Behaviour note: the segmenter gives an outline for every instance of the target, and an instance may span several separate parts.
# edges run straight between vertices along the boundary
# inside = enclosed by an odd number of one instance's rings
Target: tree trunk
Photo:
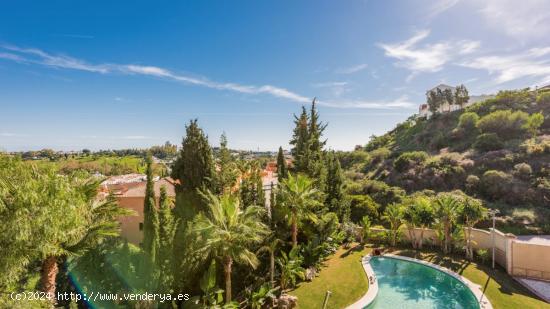
[[[466,243],[466,254],[468,255],[468,259],[471,260],[474,258],[474,253],[472,250],[472,228],[470,225],[468,228],[468,237]]]
[[[295,216],[292,222],[291,230],[292,236],[292,241],[293,247],[296,247],[298,243],[297,238],[298,229],[297,224],[297,220]]]
[[[274,253],[272,250],[270,253],[270,279],[272,288],[275,287],[274,275],[275,269],[275,260]]]
[[[225,284],[226,299],[225,302],[226,304],[230,302],[231,302],[232,298],[232,291],[231,293],[232,287],[231,282],[232,262],[233,262],[231,257],[227,256],[225,257],[224,258],[224,264]]]
[[[424,227],[421,228],[419,243],[418,241],[418,248],[421,249],[422,249],[423,245],[423,239],[424,231]]]
[[[43,292],[50,296],[53,303],[56,304],[56,277],[58,272],[57,257],[51,256],[44,260],[42,264],[41,279],[41,288]]]
[[[409,228],[408,230],[410,239],[413,249],[416,249],[417,248],[416,243],[416,239],[413,228]]]
[[[446,222],[444,227],[445,233],[444,248],[444,252],[445,254],[449,253],[449,249],[450,235],[449,236],[450,231],[450,227],[448,223]]]

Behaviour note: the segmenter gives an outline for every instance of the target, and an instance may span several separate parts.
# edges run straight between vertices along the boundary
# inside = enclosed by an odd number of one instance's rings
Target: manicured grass
[[[298,297],[298,304],[300,308],[321,308],[327,290],[331,290],[332,294],[329,300],[328,308],[344,308],[359,299],[368,289],[368,282],[360,261],[361,257],[369,253],[371,249],[357,246],[350,250],[340,249],[330,258],[326,262],[319,275],[311,282],[302,283],[290,294]],[[549,304],[537,298],[506,273],[504,269],[497,267],[494,271],[490,266],[468,261],[460,256],[445,256],[438,252],[425,250],[421,252],[406,249],[393,251],[392,253],[425,260],[452,270],[482,287],[487,297],[495,309],[513,309],[517,308],[528,309],[537,309],[550,308]]]
[[[317,277],[310,282],[303,282],[294,290],[288,293],[298,297],[298,307],[306,309],[313,308],[322,308],[323,301],[327,290],[332,291],[327,308],[343,308],[359,299],[365,294],[368,289],[368,281],[361,264],[361,258],[371,250],[358,246],[351,249],[340,249],[324,263],[324,266]]]
[[[459,256],[448,257],[436,252],[417,252],[413,250],[404,250],[391,253],[422,259],[450,269],[474,282],[482,287],[487,297],[495,309],[516,308],[520,308],[524,309],[531,308],[535,309],[550,308],[550,304],[538,299],[506,273],[504,269],[497,267],[494,271],[490,266],[482,265],[466,260]]]

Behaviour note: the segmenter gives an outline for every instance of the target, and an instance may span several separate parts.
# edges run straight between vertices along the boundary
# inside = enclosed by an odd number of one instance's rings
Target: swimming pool
[[[467,286],[456,278],[444,272],[429,266],[412,261],[389,257],[383,257],[378,256],[370,258],[370,264],[377,278],[378,284],[378,294],[372,303],[365,308],[372,309],[401,308],[399,309],[432,308],[475,309],[481,308],[475,296]]]

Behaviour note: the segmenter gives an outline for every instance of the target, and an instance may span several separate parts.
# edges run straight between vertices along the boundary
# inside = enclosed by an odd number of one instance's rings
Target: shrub
[[[526,180],[530,178],[532,174],[532,169],[530,165],[526,163],[519,163],[514,166],[514,173],[518,178]]]
[[[369,195],[351,195],[350,198],[351,217],[352,222],[356,222],[356,223],[361,221],[363,217],[367,216],[371,218],[378,218],[378,210],[380,205],[375,202]]]
[[[478,126],[483,133],[492,133],[496,134],[500,137],[506,139],[517,137],[526,131],[526,124],[528,123],[529,115],[522,111],[517,111],[513,112],[510,110],[499,110],[482,117],[478,122]]]
[[[479,177],[475,175],[468,175],[466,179],[466,183],[465,188],[466,186],[466,191],[471,194],[477,192],[477,191],[480,181]]]
[[[474,112],[464,112],[459,118],[459,120],[458,127],[463,129],[469,132],[474,129],[475,129],[479,120],[479,116]]]
[[[482,264],[486,264],[489,258],[489,253],[487,249],[478,249],[476,253],[480,260]]]
[[[498,136],[494,133],[485,133],[480,135],[476,138],[476,139],[475,143],[473,145],[474,149],[481,151],[488,151],[501,149],[504,145],[504,144]]]
[[[369,153],[371,157],[371,162],[374,163],[378,163],[382,161],[390,156],[391,152],[388,148],[383,147],[372,151]]]
[[[397,171],[402,172],[414,165],[418,165],[425,162],[428,157],[428,153],[421,151],[413,151],[411,152],[406,152],[400,155],[394,162],[394,166]]]
[[[495,200],[507,194],[508,189],[511,178],[512,177],[504,172],[495,170],[490,170],[483,173],[482,179],[483,189],[487,196],[494,200]]]
[[[542,92],[544,93],[539,94],[536,100],[537,104],[542,105],[550,105],[550,92]]]
[[[543,114],[539,112],[540,113],[535,113],[529,116],[526,123],[523,128],[527,130],[532,136],[536,136],[540,127],[544,122],[544,116]]]

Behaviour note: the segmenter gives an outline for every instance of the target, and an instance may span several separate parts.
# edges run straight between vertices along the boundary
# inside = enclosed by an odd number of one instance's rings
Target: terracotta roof
[[[121,182],[115,183],[107,181],[103,183],[103,192],[112,192],[115,196],[120,197],[145,197],[146,180],[141,181]],[[158,197],[160,194],[160,188],[165,185],[167,192],[168,196],[175,197],[175,181],[168,177],[166,178],[159,179],[154,182],[155,195]]]

